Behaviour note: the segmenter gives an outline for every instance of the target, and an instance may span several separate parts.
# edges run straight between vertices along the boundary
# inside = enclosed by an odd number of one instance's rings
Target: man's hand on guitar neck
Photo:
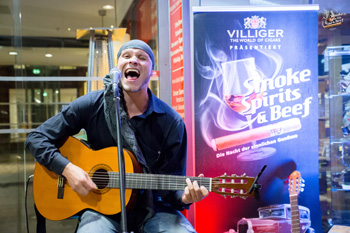
[[[194,181],[193,184],[189,178],[187,178],[186,181],[187,185],[184,191],[184,193],[182,197],[182,202],[186,204],[197,202],[205,198],[209,193],[206,187],[202,186],[200,188],[197,181]],[[200,173],[199,177],[204,177],[204,175]]]
[[[97,187],[86,172],[79,167],[71,163],[69,163],[64,169],[62,175],[67,179],[70,186],[74,191],[83,196],[85,196],[92,190],[98,189],[97,188]]]

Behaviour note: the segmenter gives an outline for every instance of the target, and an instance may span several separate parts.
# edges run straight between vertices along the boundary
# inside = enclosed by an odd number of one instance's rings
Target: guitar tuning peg
[[[304,190],[304,188],[302,188],[301,187],[300,192],[303,192]]]
[[[246,177],[246,173],[245,172],[242,176],[242,177]]]
[[[232,174],[231,177],[236,177],[237,175],[236,174]]]
[[[300,184],[301,187],[305,187],[305,184],[303,183]]]
[[[231,198],[236,198],[238,196],[234,195],[231,195]]]
[[[226,195],[224,195],[223,196],[226,200]]]

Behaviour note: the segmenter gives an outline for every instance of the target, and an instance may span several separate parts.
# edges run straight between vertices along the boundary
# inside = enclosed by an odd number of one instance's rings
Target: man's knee
[[[77,233],[83,232],[86,233],[99,233],[97,232],[106,233],[112,233],[119,232],[119,224],[113,220],[97,212],[88,210],[83,213],[80,219],[80,222],[77,231]]]

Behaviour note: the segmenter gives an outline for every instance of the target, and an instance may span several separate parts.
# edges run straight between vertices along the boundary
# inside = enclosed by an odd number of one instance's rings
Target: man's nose
[[[129,63],[133,64],[137,64],[138,62],[138,58],[136,56],[132,56],[129,61]]]

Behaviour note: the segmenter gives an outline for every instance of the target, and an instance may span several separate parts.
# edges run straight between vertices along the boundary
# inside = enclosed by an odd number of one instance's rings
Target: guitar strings
[[[210,182],[211,178],[203,177],[190,177],[184,176],[168,175],[156,174],[158,175],[153,174],[141,173],[126,173],[126,177],[130,180],[139,180],[147,177],[147,180],[151,180],[160,181],[167,179],[170,181],[176,179],[174,180],[179,180],[183,181],[189,178],[193,181],[195,181],[194,180],[203,182],[204,181]],[[102,180],[104,179],[108,180],[113,179],[119,179],[118,172],[88,172],[91,178],[97,178]],[[226,179],[227,180],[238,180],[241,182],[231,182],[236,184],[243,183],[247,183],[245,178],[240,178],[234,177],[236,178],[225,177],[227,178],[220,179],[224,184]]]
[[[184,181],[188,178],[198,181],[199,185],[209,186],[211,178],[199,177],[195,177],[177,176],[148,174],[140,173],[141,174],[135,173],[126,173],[126,178],[129,182],[130,186],[135,185],[138,187],[150,185],[153,187],[162,188],[168,187],[170,190],[170,185],[172,185],[172,189],[176,189],[176,186],[179,190],[183,188],[187,185]],[[119,177],[117,172],[89,172],[89,174],[95,183],[100,184],[104,184],[108,183],[108,187],[113,186],[114,188],[119,181]]]
[[[203,177],[190,177],[186,176],[166,175],[158,174],[136,173],[125,173],[127,178],[130,180],[137,180],[148,177],[147,178],[147,180],[153,180],[157,181],[166,179],[171,180],[178,179],[182,181],[187,179],[188,178],[189,178],[193,181],[205,181],[210,182],[211,178]],[[118,172],[88,172],[91,178],[96,178],[110,180],[111,178],[116,179],[113,177],[117,177],[118,180],[119,178]],[[230,177],[226,177],[221,179],[222,183],[225,183],[225,180],[237,180],[240,182],[232,182],[237,184],[242,183],[247,183],[247,178],[239,178],[235,177],[231,178]]]
[[[125,173],[125,179],[130,183],[127,183],[126,188],[137,189],[151,189],[176,190],[183,190],[186,186],[186,179],[189,178],[193,181],[197,181],[200,186],[204,186],[211,189],[211,183],[213,186],[218,185],[236,185],[243,184],[243,185],[247,183],[246,178],[230,177],[225,177],[221,179],[217,180],[212,180],[212,178],[202,177],[193,177],[170,175],[155,174],[139,173]],[[106,172],[108,171],[101,172],[95,171],[97,172],[88,172],[90,176],[97,185],[103,185],[103,187],[114,188],[119,188],[119,172]],[[247,191],[243,188],[222,187],[217,192],[229,195],[244,195]],[[226,182],[227,179],[230,182]],[[238,180],[239,182],[234,181]]]

